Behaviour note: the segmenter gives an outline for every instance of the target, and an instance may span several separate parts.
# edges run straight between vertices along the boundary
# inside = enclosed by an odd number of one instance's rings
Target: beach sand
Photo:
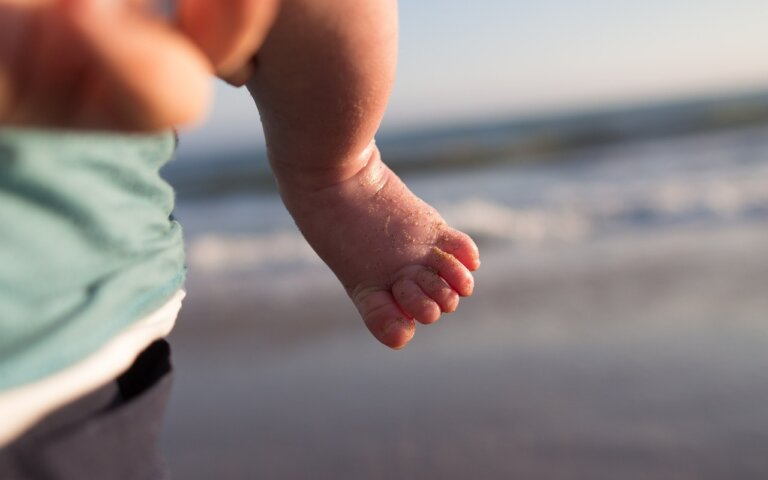
[[[300,275],[190,272],[188,299],[172,339],[177,374],[163,442],[175,479],[221,479],[391,479],[765,479],[768,472],[768,225],[755,222],[727,228],[680,228],[528,248],[498,244],[480,239],[484,263],[477,275],[476,294],[435,326],[420,327],[413,342],[402,352],[389,351],[370,337],[332,275],[320,266]]]

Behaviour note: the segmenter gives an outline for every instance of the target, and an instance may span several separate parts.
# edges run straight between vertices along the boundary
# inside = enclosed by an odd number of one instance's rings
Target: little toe
[[[453,312],[457,309],[459,301],[459,294],[452,288],[434,271],[428,268],[422,268],[416,276],[416,282],[425,294],[431,298],[439,305],[442,312],[448,313]]]
[[[425,294],[418,284],[409,278],[402,278],[393,285],[392,291],[394,298],[405,312],[422,324],[430,324],[436,322],[439,318],[441,314],[441,310],[437,303]]]
[[[461,296],[471,296],[474,286],[474,280],[472,275],[468,268],[455,257],[436,247],[432,247],[430,254],[427,259],[427,265],[432,268]]]
[[[466,234],[457,230],[450,228],[443,233],[438,239],[437,246],[443,251],[452,255],[471,271],[477,270],[480,266],[479,253],[477,246],[471,238]]]
[[[415,332],[415,323],[413,319],[407,317],[398,306],[390,292],[383,290],[372,290],[368,289],[353,295],[353,300],[361,315],[367,327],[376,339],[388,347],[395,349],[401,349],[411,340]]]

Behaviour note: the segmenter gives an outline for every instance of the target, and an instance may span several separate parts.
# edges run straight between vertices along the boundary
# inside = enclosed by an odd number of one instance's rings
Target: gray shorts
[[[172,380],[169,344],[163,340],[158,340],[141,353],[130,368],[114,381],[54,412],[0,451],[0,478],[6,480],[79,479],[152,480],[169,478],[167,469],[158,448],[158,439]]]

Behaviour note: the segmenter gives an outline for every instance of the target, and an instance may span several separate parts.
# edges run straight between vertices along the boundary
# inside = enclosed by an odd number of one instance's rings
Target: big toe
[[[480,267],[479,251],[473,240],[466,234],[455,229],[449,228],[441,235],[437,243],[437,247],[441,250],[452,255],[469,270],[474,271]]]
[[[426,259],[426,266],[435,270],[460,296],[470,296],[474,288],[474,281],[471,271],[458,259],[453,255],[448,253],[437,247],[433,247]]]
[[[415,333],[415,321],[404,314],[398,306],[390,292],[385,290],[366,290],[353,296],[353,300],[367,327],[376,339],[385,345],[393,349],[401,349],[412,339]]]

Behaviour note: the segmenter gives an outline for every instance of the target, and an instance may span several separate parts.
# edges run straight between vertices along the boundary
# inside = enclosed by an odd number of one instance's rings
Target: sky
[[[617,104],[768,88],[768,0],[645,0],[639,3],[604,0],[404,0],[400,2],[400,49],[397,80],[382,128],[394,131],[445,123],[460,123]],[[263,145],[258,114],[247,92],[216,81],[214,108],[205,123],[182,131],[182,151],[214,152],[223,148],[238,149]]]

